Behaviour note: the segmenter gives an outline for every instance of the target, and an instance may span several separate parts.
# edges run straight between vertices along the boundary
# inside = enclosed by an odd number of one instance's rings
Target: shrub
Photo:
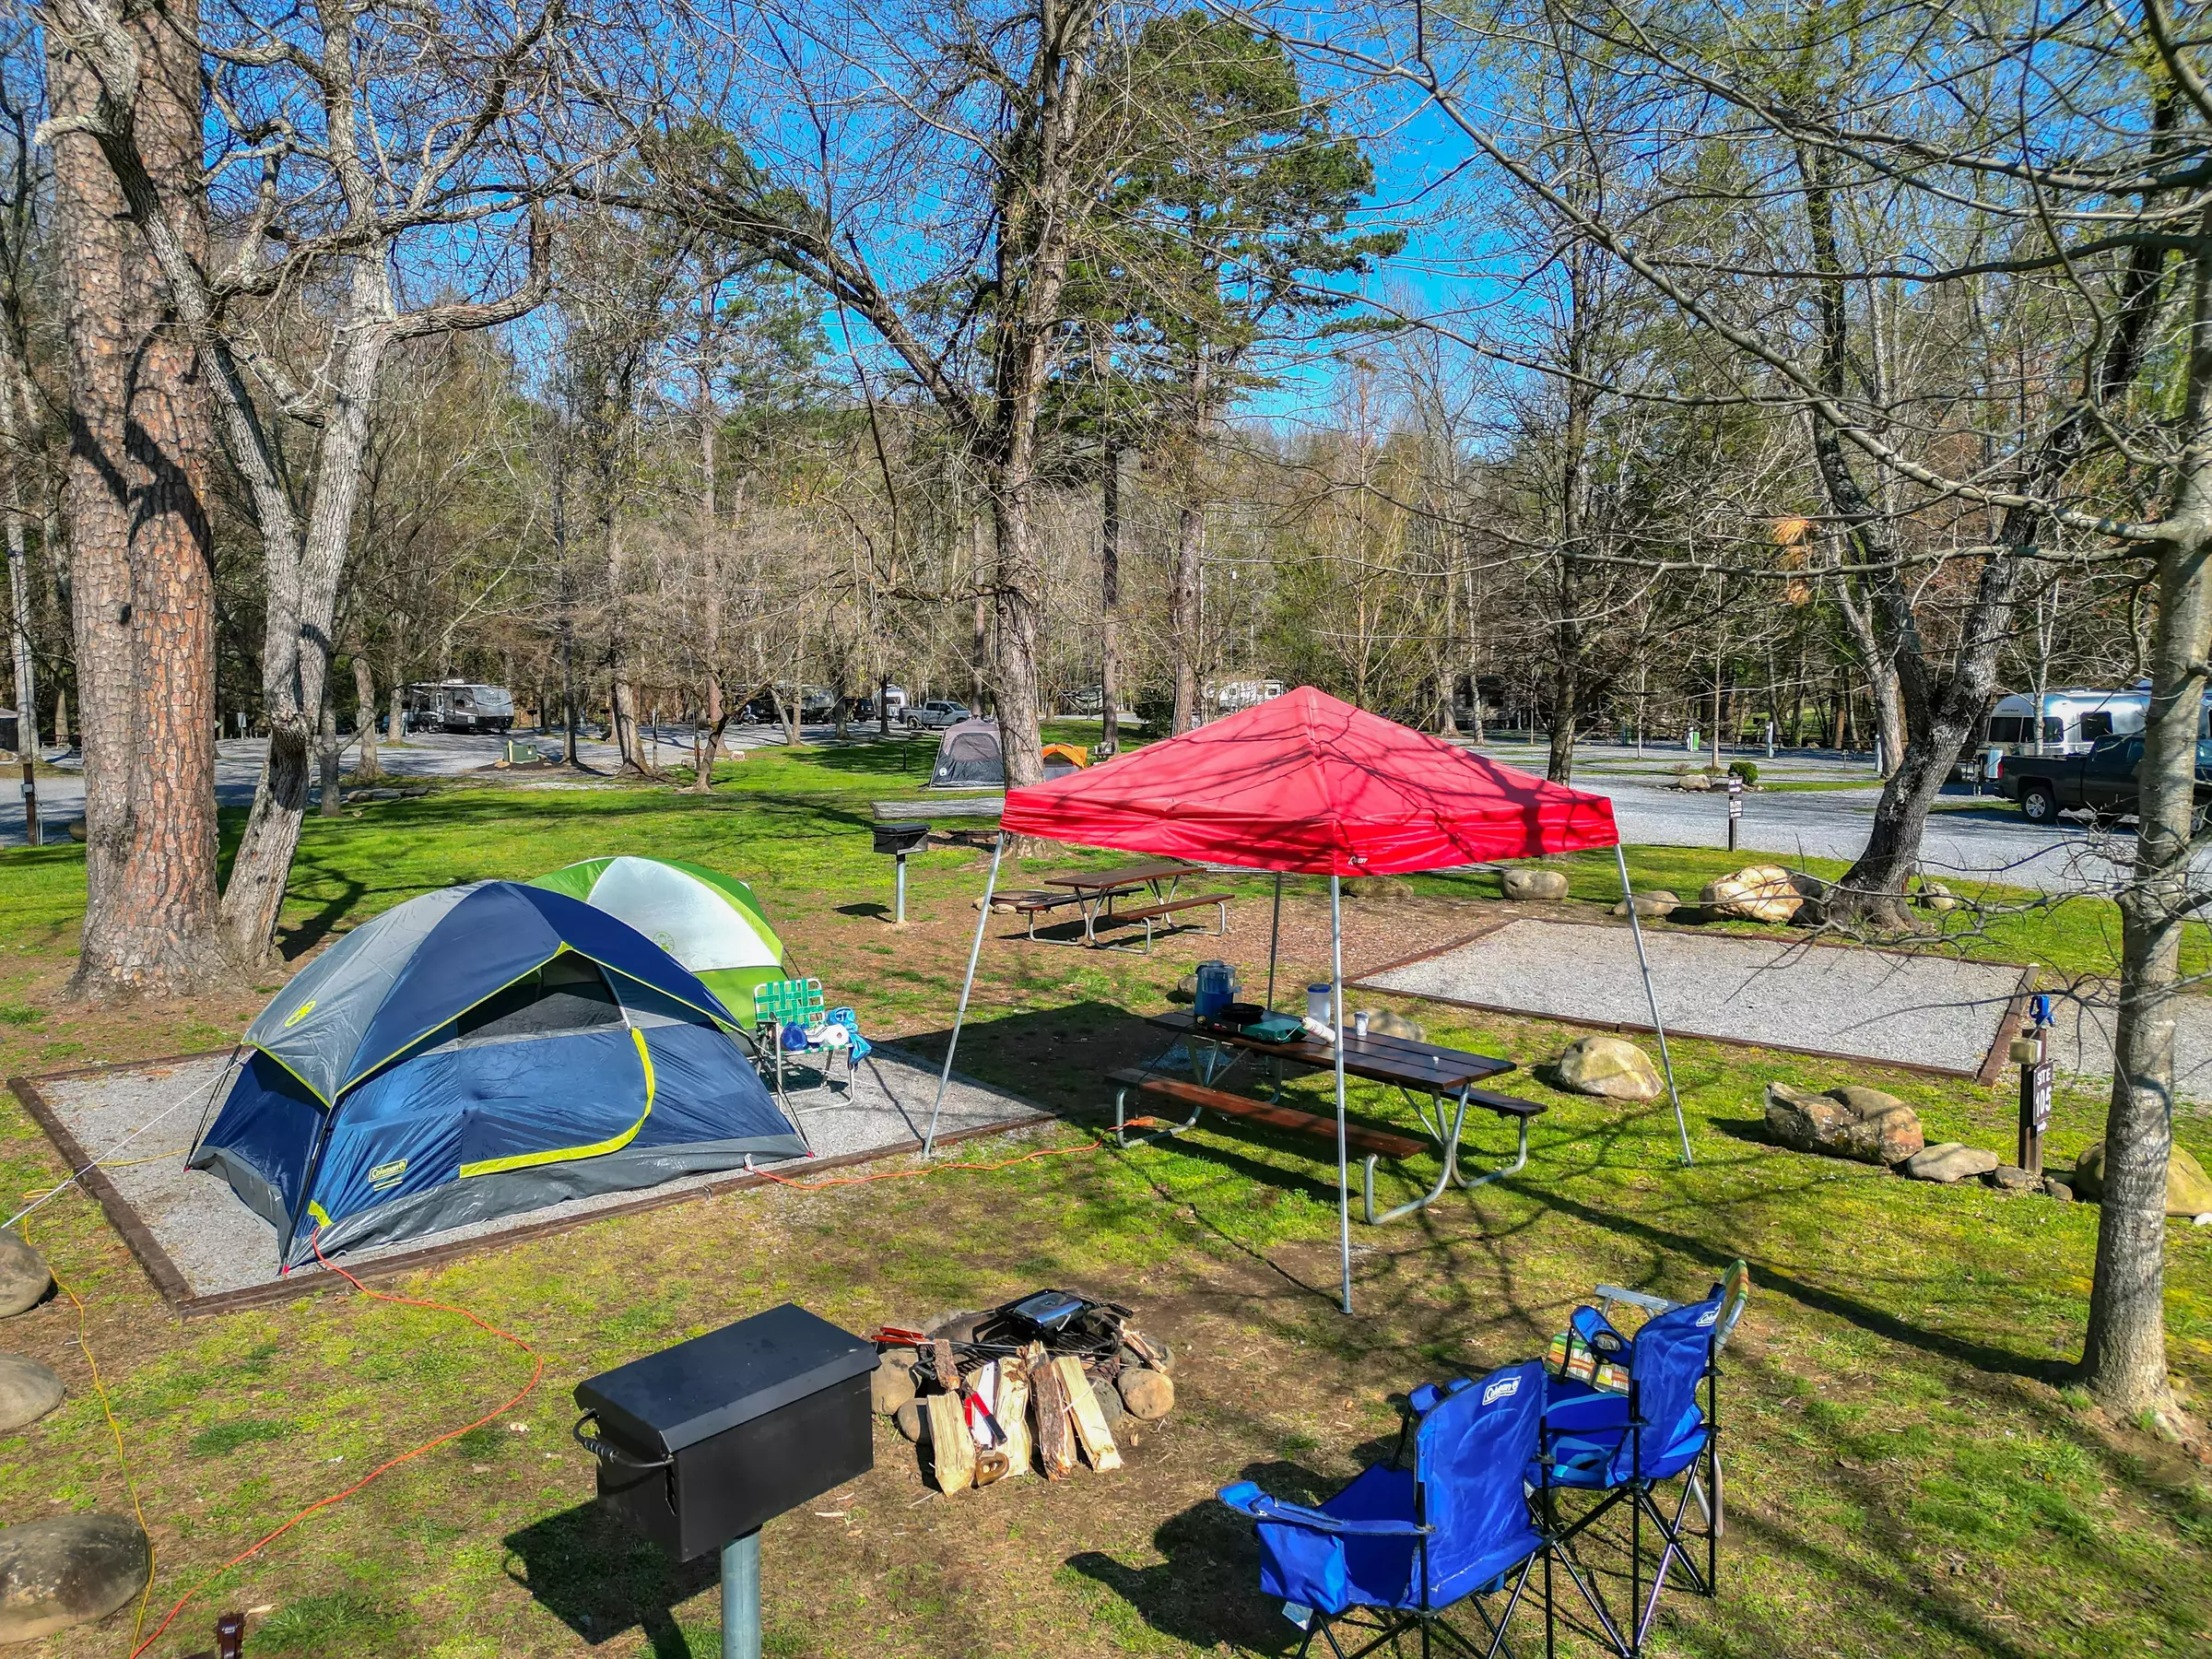
[[[1759,769],[1753,761],[1740,759],[1731,762],[1727,770],[1730,775],[1740,777],[1747,787],[1754,786],[1758,782]]]

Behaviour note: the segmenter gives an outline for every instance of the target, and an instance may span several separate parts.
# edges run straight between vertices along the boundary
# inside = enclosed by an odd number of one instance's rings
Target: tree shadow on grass
[[[719,1566],[712,1554],[680,1565],[594,1501],[548,1516],[506,1536],[507,1575],[593,1647],[634,1629],[641,1630],[653,1659],[694,1659],[694,1650],[675,1618],[673,1608],[718,1583]]]
[[[1259,1549],[1251,1522],[1210,1498],[1170,1518],[1154,1533],[1153,1545],[1164,1559],[1150,1565],[1130,1567],[1100,1551],[1082,1551],[1067,1559],[1067,1567],[1107,1589],[1135,1611],[1147,1628],[1204,1653],[1226,1643],[1230,1651],[1277,1654],[1293,1653],[1304,1637],[1259,1590]],[[1300,1465],[1283,1461],[1249,1465],[1239,1477],[1254,1481],[1272,1495],[1294,1501],[1313,1503],[1328,1494],[1335,1484]]]

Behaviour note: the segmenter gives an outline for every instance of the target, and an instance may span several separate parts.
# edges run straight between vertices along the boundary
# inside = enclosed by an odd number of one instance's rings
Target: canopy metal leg
[[[1653,1023],[1657,1039],[1669,1095],[1677,1120],[1684,1166],[1693,1163],[1683,1112],[1671,1065],[1666,1039],[1644,947],[1623,848],[1617,841],[1616,852],[1622,889]]]
[[[1279,935],[1280,911],[1283,885],[1283,874],[1279,871],[1275,874],[1267,989],[1265,1006],[1268,1012],[1274,1012]]]
[[[974,935],[963,986],[924,1141],[924,1158],[934,1156],[934,1140],[944,1094],[947,1085],[986,928],[993,896],[1006,842],[1003,830],[996,839]]]
[[[1340,1253],[1342,1282],[1342,1311],[1348,1315],[1353,1312],[1350,1253],[1348,1165],[1347,1136],[1347,1102],[1343,1041],[1347,1027],[1343,993],[1340,877],[1332,872],[1330,882],[1332,925],[1332,990],[1336,1135],[1339,1172]]]

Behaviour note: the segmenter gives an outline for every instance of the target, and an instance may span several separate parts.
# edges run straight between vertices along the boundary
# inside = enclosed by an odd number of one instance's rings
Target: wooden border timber
[[[1973,1081],[1984,1088],[1994,1084],[2005,1066],[2010,1038],[2024,1015],[2040,971],[2032,966],[2005,962],[1984,963],[1980,966],[2018,969],[2020,976],[2000,1018],[1988,1052],[1977,1068],[1967,1069],[1751,1040],[1668,1027],[1670,1036],[1737,1047],[1832,1060],[1853,1060],[1920,1074]],[[1650,1033],[1654,1028],[1642,1021],[1589,1019],[1524,1008],[1471,1001],[1372,983],[1372,976],[1426,961],[1477,941],[1522,920],[1556,925],[1609,928],[1611,924],[1536,914],[1507,917],[1435,948],[1360,971],[1346,980],[1346,988],[1431,1002],[1449,1006],[1613,1032]],[[1798,939],[1782,941],[1800,947],[1852,950],[1882,949],[1834,940]],[[1721,935],[1709,937],[1758,939],[1759,935]],[[1663,931],[1700,936],[1690,930],[1668,928]]]
[[[316,1266],[232,1290],[196,1294],[133,1206],[76,1139],[40,1089],[40,1083],[235,1056],[234,1049],[130,1062],[113,1062],[8,1079],[9,1087],[67,1163],[133,1253],[163,1301],[184,1320],[270,1306],[348,1287],[341,1277]],[[348,1271],[360,1279],[387,1279],[563,1232],[608,1218],[627,1216],[726,1194],[778,1184],[769,1173],[741,1171],[674,1190],[648,1189],[623,1202],[440,1244],[429,1244],[346,1264]],[[789,1179],[809,1180],[817,1173],[876,1161],[918,1150],[922,1142],[911,1139],[807,1162]],[[938,1134],[935,1144],[945,1146],[1064,1120],[1059,1113],[1036,1109],[1024,1115]],[[979,1088],[994,1088],[957,1072],[953,1080]],[[877,1043],[878,1053],[898,1053],[888,1044]]]

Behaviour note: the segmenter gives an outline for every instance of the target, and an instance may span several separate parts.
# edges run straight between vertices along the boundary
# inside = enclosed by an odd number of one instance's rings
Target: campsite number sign
[[[2052,1113],[2053,1065],[2051,1059],[2045,1056],[2020,1067],[2020,1112],[2018,1130],[2018,1167],[2030,1174],[2041,1173],[2042,1137]]]

